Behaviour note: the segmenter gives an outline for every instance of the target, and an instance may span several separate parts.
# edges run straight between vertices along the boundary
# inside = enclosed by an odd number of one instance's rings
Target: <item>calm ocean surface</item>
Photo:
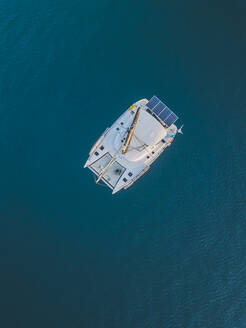
[[[0,242],[0,328],[129,328],[221,328],[246,328],[246,34],[246,1],[172,1],[52,0],[33,1],[0,0],[0,7]],[[149,97],[157,95],[180,116],[179,125],[184,124],[184,136],[178,136],[173,144],[153,166],[151,170],[131,188],[113,196],[108,189],[96,185],[90,172],[81,168],[92,145],[104,130],[131,104],[140,98]]]

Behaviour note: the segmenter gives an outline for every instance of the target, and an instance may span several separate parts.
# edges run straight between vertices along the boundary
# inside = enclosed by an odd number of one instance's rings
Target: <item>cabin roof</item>
[[[166,130],[162,124],[154,117],[151,114],[144,110],[141,110],[137,124],[134,133],[137,137],[147,145],[149,146],[154,145],[156,144],[166,136]]]

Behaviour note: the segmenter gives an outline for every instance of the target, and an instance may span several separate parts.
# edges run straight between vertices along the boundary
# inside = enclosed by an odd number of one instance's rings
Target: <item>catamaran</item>
[[[171,145],[177,133],[182,133],[182,125],[179,130],[174,123],[178,120],[178,116],[173,112],[157,97],[153,96],[150,100],[144,99],[138,101],[132,105],[115,121],[111,127],[106,129],[105,131],[90,150],[89,157],[84,166],[89,168],[93,172],[96,177],[96,184],[101,181],[111,189],[113,194],[123,189],[127,189],[137,180],[147,172],[151,165],[161,154],[165,149]]]

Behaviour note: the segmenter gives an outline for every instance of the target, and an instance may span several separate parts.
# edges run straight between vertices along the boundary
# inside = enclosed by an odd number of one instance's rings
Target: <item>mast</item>
[[[133,136],[136,125],[140,114],[140,111],[141,107],[138,107],[137,112],[135,116],[132,124],[130,128],[124,144],[124,148],[122,152],[124,155],[128,150],[129,146]]]
[[[132,124],[130,128],[124,144],[124,148],[122,151],[123,154],[125,154],[128,150],[136,125],[140,114],[140,111],[141,107],[138,107],[137,112],[135,116]],[[98,177],[97,181],[96,179],[96,183],[97,183],[101,180],[108,170],[116,160],[116,157],[120,150],[122,149],[123,145],[121,145],[118,150],[110,161]]]

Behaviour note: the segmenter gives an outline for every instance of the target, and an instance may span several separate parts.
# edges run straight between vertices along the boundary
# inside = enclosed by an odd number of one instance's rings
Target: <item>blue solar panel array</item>
[[[150,110],[151,108],[151,110],[161,101],[155,96],[153,96],[150,100],[147,105]]]
[[[178,116],[171,111],[164,103],[160,101],[158,97],[154,96],[153,96],[147,104],[147,107],[157,116],[168,126],[172,125],[177,119],[178,121]]]

